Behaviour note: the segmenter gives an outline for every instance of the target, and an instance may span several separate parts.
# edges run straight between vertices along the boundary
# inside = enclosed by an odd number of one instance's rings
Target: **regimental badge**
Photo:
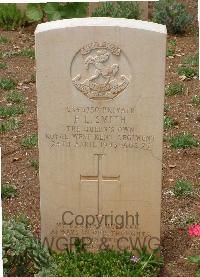
[[[90,99],[97,100],[106,100],[114,98],[126,89],[130,81],[129,77],[125,75],[120,67],[120,61],[122,54],[122,52],[120,48],[111,43],[105,42],[95,42],[87,45],[80,49],[72,61],[72,65],[75,69],[71,71],[72,82],[75,87],[86,96]],[[78,68],[77,63],[84,73],[78,73],[76,68]]]

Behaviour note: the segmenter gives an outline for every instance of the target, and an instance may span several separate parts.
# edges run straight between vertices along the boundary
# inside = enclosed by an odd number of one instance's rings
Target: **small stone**
[[[13,160],[13,162],[20,160],[20,158],[16,157],[14,157]]]
[[[24,88],[25,90],[30,88],[28,87],[30,86],[23,86],[23,90]]]
[[[183,75],[184,76],[179,76],[180,80],[183,81],[187,79],[187,77]]]
[[[169,165],[169,168],[175,168],[176,166],[174,163],[173,165]]]

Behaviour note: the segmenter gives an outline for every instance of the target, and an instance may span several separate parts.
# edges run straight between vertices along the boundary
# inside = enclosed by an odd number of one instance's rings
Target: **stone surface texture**
[[[162,172],[163,109],[166,43],[166,28],[162,25],[140,21],[123,19],[99,18],[86,18],[57,21],[39,24],[36,30],[36,53],[38,108],[40,180],[41,204],[41,221],[42,241],[46,241],[54,249],[61,250],[72,245],[75,237],[83,238],[89,249],[94,250],[110,247],[118,249],[132,249],[134,244],[139,248],[144,241],[151,250],[159,243],[160,231],[161,184]]]

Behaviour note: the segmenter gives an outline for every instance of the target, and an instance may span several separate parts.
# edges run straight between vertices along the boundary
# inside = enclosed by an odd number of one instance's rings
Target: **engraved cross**
[[[113,181],[120,182],[120,175],[112,177],[110,176],[104,176],[102,172],[102,159],[104,155],[105,154],[95,154],[93,155],[97,156],[97,175],[95,176],[86,176],[80,175],[80,180],[81,182],[86,181],[96,181],[97,183],[97,190],[98,204],[97,208],[98,212],[99,215],[100,211],[100,186],[102,182],[107,181]]]

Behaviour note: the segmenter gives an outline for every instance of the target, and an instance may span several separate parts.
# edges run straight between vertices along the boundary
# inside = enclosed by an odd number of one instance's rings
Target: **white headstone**
[[[87,18],[57,21],[41,24],[36,29],[37,90],[38,96],[39,149],[41,206],[41,221],[42,241],[49,244],[53,248],[59,250],[72,247],[75,237],[80,237],[90,251],[108,247],[120,250],[141,247],[145,244],[148,248],[153,249],[159,244],[160,229],[161,181],[162,161],[163,115],[166,41],[166,27],[158,24],[126,19],[98,18]]]

